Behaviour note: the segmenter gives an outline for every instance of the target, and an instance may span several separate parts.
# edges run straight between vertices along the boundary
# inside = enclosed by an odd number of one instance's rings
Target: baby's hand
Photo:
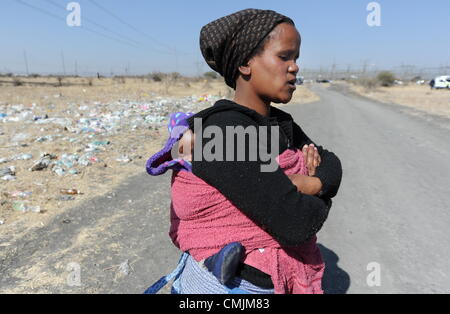
[[[181,139],[179,140],[178,151],[178,157],[188,161],[192,163],[192,153],[194,146],[195,139],[195,135],[189,128],[183,135]]]
[[[313,177],[316,173],[316,168],[320,165],[321,161],[321,159],[317,149],[314,145],[315,144],[310,144],[309,146],[305,144],[302,150],[307,169],[308,169],[308,175]]]

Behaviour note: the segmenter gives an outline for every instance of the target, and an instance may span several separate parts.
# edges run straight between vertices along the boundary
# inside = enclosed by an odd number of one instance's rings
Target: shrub
[[[381,85],[381,86],[388,87],[394,85],[394,83],[396,79],[394,74],[388,71],[383,71],[378,74],[377,79]]]
[[[13,80],[13,86],[22,86],[23,84],[23,83],[20,79],[16,78]]]
[[[124,76],[116,76],[112,79],[116,82],[120,84],[125,84],[126,82],[126,80]]]
[[[212,71],[204,73],[203,77],[204,76],[207,79],[216,79],[218,78],[218,74],[216,72]]]
[[[149,74],[150,79],[151,79],[156,82],[161,82],[163,79],[165,75],[166,74],[164,74],[160,72],[154,72]]]
[[[358,80],[358,84],[364,87],[369,90],[376,89],[374,88],[378,87],[379,83],[378,79],[368,78],[362,78]]]
[[[180,73],[176,72],[172,72],[170,75],[172,80],[177,80],[181,78],[182,77]]]

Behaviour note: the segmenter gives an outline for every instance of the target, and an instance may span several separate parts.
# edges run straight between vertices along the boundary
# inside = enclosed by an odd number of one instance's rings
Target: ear
[[[249,76],[251,73],[251,68],[250,63],[250,62],[246,64],[248,65],[243,65],[238,67],[239,72],[244,76]]]

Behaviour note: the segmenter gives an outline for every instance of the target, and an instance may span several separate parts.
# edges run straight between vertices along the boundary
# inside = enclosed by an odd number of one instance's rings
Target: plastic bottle
[[[75,189],[61,189],[60,192],[62,194],[69,195],[73,195],[82,194],[81,192]]]

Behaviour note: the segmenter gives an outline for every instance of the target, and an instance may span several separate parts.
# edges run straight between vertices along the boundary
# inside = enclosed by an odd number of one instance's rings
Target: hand
[[[321,161],[321,159],[317,149],[314,145],[315,144],[310,144],[309,146],[305,144],[302,150],[307,169],[308,169],[308,175],[313,177],[316,173],[316,168],[320,165]]]
[[[192,152],[194,147],[195,139],[195,135],[189,128],[183,135],[181,139],[179,140],[178,151],[178,157],[188,161],[192,163]]]
[[[292,174],[294,175],[288,175],[288,177],[297,188],[298,192],[309,195],[317,195],[322,189],[322,183],[320,179],[319,178],[302,175],[296,174]]]

